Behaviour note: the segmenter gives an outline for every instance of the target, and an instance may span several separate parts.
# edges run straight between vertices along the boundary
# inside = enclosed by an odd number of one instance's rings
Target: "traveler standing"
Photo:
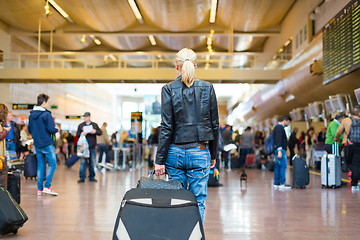
[[[310,167],[310,163],[312,163],[311,161],[312,157],[312,153],[314,144],[314,129],[315,128],[311,127],[307,130],[307,132],[305,136],[305,141],[306,159],[306,163],[308,167]]]
[[[349,164],[349,167],[352,173],[351,176],[351,180],[352,190],[360,190],[360,187],[358,186],[358,182],[360,179],[360,106],[358,105],[353,108],[352,113],[351,111],[352,116],[344,119],[341,123],[338,128],[335,136],[334,141],[338,141],[342,138],[340,136],[345,133],[342,140],[342,143],[345,147],[345,155],[346,163]]]
[[[291,166],[292,164],[292,160],[295,154],[295,150],[294,152],[295,146],[297,146],[299,150],[299,140],[297,138],[298,128],[294,128],[294,129],[290,136],[288,144],[290,146],[288,146],[290,153],[290,159],[289,161]]]
[[[274,136],[275,154],[275,158],[274,181],[274,187],[279,188],[285,188],[283,189],[291,188],[291,186],[284,184],[286,183],[286,179],[287,159],[286,150],[288,146],[288,141],[286,136],[285,127],[289,126],[291,119],[289,116],[286,115],[281,118],[281,122],[278,123],[275,127],[273,131]]]
[[[255,138],[254,134],[251,133],[251,128],[249,125],[245,130],[243,134],[240,135],[240,167],[242,167],[245,163],[245,162],[247,155],[255,151]]]
[[[224,143],[225,146],[232,143],[233,142],[232,139],[231,127],[230,125],[226,125],[225,129],[222,133],[222,136]],[[231,165],[230,161],[231,159],[231,155],[230,151],[223,151],[224,156],[223,157],[224,159],[225,169],[230,169],[230,165]]]
[[[205,205],[205,201],[207,197],[207,184],[209,176],[210,168],[215,166],[217,152],[219,128],[218,109],[216,95],[212,84],[204,81],[195,80],[196,56],[195,52],[190,49],[184,48],[176,54],[176,68],[179,75],[175,81],[167,84],[162,88],[161,111],[161,127],[158,147],[155,164],[155,174],[160,175],[165,173],[165,167],[173,179],[178,180],[182,183],[185,189],[189,189],[196,196],[202,221],[204,221]]]
[[[81,161],[79,173],[80,180],[79,178],[78,183],[82,183],[85,182],[86,176],[86,170],[87,162],[89,162],[89,181],[92,182],[98,182],[95,178],[95,166],[96,150],[96,146],[97,142],[96,135],[100,135],[103,133],[102,132],[96,123],[92,122],[91,121],[91,116],[90,112],[85,112],[84,117],[84,122],[79,125],[78,128],[76,135],[79,139],[81,135],[85,136],[88,142],[89,146],[89,150],[90,154],[89,158],[81,158]]]
[[[51,114],[51,112],[47,109],[49,105],[49,97],[45,94],[40,94],[37,98],[37,104],[30,113],[28,131],[32,135],[36,152],[37,162],[37,170],[38,192],[38,196],[40,196],[44,193],[57,196],[58,194],[51,188],[52,180],[53,176],[57,167],[55,150],[54,143],[54,134],[59,131],[55,126],[54,120]],[[46,174],[46,160],[49,166]],[[44,183],[45,173],[46,175],[46,181],[44,186]]]
[[[17,150],[17,143],[19,142],[20,136],[20,131],[17,125],[13,120],[13,114],[10,112],[8,112],[6,125],[4,126],[10,128],[8,136],[6,138],[6,147],[8,151],[12,151],[16,152]]]
[[[3,104],[1,102],[0,107],[0,156],[3,157],[0,161],[1,166],[0,169],[0,184],[2,184],[5,189],[7,189],[8,173],[7,169],[6,152],[6,138],[8,134],[10,129],[9,127],[5,127],[8,111],[7,107]]]
[[[111,144],[111,142],[107,133],[106,126],[107,128],[107,124],[108,123],[104,122],[101,128],[102,133],[99,137],[98,135],[97,140],[99,149],[99,153],[98,164],[103,162],[102,161],[103,154],[105,154],[105,163],[110,163],[109,148],[109,147]],[[100,170],[104,167],[97,165]]]
[[[325,144],[325,151],[330,154],[332,154],[332,144],[334,143],[334,139],[338,128],[344,118],[344,114],[342,113],[337,113],[333,121],[331,121],[327,128]],[[339,141],[342,141],[343,137],[342,135],[339,139]]]

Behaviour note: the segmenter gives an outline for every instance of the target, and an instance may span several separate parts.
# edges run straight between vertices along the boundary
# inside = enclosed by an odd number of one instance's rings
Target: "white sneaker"
[[[283,184],[278,187],[281,189],[291,189],[292,187],[292,186],[284,184]]]
[[[353,186],[352,185],[351,190],[360,190],[360,186]]]
[[[39,190],[37,192],[37,196],[42,196],[43,195],[43,191]]]
[[[281,186],[279,184],[275,184],[274,183],[273,188],[279,188]]]
[[[48,195],[58,196],[58,192],[57,194],[50,186],[49,188],[45,188],[43,189],[43,193],[50,194]]]

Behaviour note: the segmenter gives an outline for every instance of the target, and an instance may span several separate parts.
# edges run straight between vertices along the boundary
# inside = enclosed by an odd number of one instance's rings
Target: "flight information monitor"
[[[359,0],[352,0],[333,18],[323,27],[323,84],[329,83],[353,71],[357,70],[360,66],[360,9]]]

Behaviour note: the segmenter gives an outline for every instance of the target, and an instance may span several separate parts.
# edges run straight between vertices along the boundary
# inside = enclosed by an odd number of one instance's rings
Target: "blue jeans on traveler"
[[[285,184],[286,178],[287,159],[286,150],[283,149],[282,152],[282,158],[278,158],[277,152],[279,152],[276,149],[275,154],[275,163],[274,176],[274,180],[275,184],[281,184],[279,185]]]
[[[79,176],[80,174],[80,179],[85,179],[86,177],[86,170],[87,162],[89,162],[89,179],[95,179],[95,163],[96,153],[96,149],[94,146],[93,148],[89,148],[90,154],[90,158],[80,158],[81,162]]]
[[[48,145],[48,146],[41,148],[36,148],[37,166],[37,174],[38,186],[38,190],[43,190],[44,184],[43,186],[43,182],[45,177],[45,174],[46,176],[45,188],[49,188],[51,186],[52,180],[55,170],[57,167],[55,149],[54,145]],[[47,173],[47,175],[46,172],[46,160],[48,163],[49,167]]]
[[[102,163],[103,152],[104,154],[105,152],[105,161],[106,163],[110,163],[110,158],[109,154],[108,145],[104,144],[100,144],[98,145],[99,147],[99,154],[98,163]]]
[[[7,151],[11,151],[15,152],[16,150],[16,143],[15,143],[12,141],[7,141],[6,139],[6,149]]]
[[[207,145],[204,150],[199,147],[188,149],[184,149],[177,147],[173,145],[170,145],[167,160],[165,165],[171,177],[175,180],[179,180],[183,185],[185,189],[189,189],[196,196],[199,207],[199,210],[202,221],[204,220],[205,207],[205,201],[207,197],[207,185],[209,176],[210,168],[210,153]]]

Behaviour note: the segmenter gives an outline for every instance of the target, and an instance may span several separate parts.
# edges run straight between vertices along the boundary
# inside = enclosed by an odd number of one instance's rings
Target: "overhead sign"
[[[66,115],[66,119],[80,119],[84,116],[79,115]]]
[[[36,104],[13,104],[12,107],[13,110],[32,110],[35,105]]]

